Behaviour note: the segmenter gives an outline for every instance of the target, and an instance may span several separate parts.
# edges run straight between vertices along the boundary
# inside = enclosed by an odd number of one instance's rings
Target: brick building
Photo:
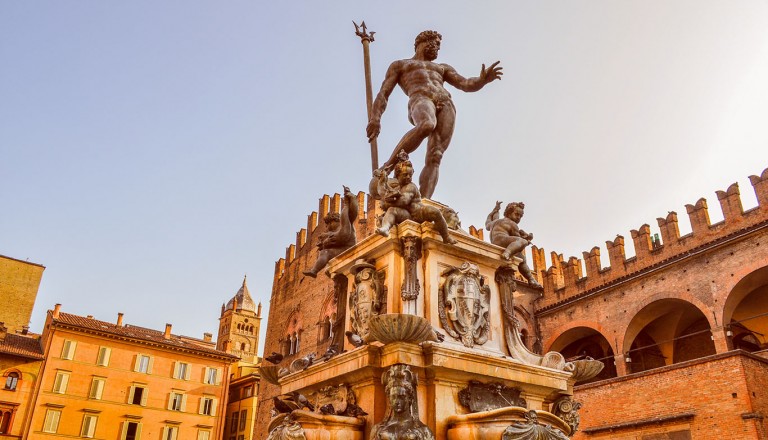
[[[28,439],[69,437],[103,438],[127,440],[152,439],[174,440],[189,439],[205,440],[222,438],[224,411],[231,364],[237,360],[235,356],[216,350],[210,333],[203,340],[172,334],[170,324],[162,331],[124,324],[122,314],[118,314],[117,321],[113,323],[61,312],[59,304],[47,314],[42,340],[45,357],[32,402],[34,411],[24,428]]]
[[[602,267],[599,247],[583,254],[583,260],[554,253],[547,268],[544,249],[532,248],[534,271],[544,286],[543,291],[519,282],[514,313],[521,325],[521,336],[530,349],[539,352],[558,350],[571,360],[588,356],[605,361],[605,368],[596,378],[575,388],[575,399],[582,402],[581,427],[574,439],[664,440],[703,439],[768,439],[764,417],[768,411],[767,377],[768,293],[768,170],[750,178],[760,205],[745,212],[736,183],[717,195],[725,220],[711,225],[705,198],[686,206],[693,233],[680,236],[676,212],[657,220],[661,236],[652,233],[649,224],[631,231],[636,256],[626,257],[623,236],[606,242],[610,266]],[[306,278],[301,273],[317,258],[316,237],[326,230],[321,220],[327,213],[340,211],[340,195],[322,197],[318,211],[308,215],[307,227],[296,234],[296,241],[276,263],[264,352],[279,352],[286,356],[285,364],[310,353],[323,354],[334,337],[344,330],[338,324],[333,282],[328,277]],[[265,437],[272,400],[279,388],[263,382],[259,396],[257,439]],[[373,232],[376,211],[375,205],[359,193],[358,241]],[[481,232],[470,226],[469,233],[481,239]]]
[[[552,253],[552,266],[544,268],[544,249],[533,249],[534,265],[544,284],[544,296],[535,303],[535,314],[544,350],[558,350],[568,357],[590,356],[605,361],[606,369],[591,383],[575,387],[575,398],[583,403],[582,424],[576,439],[608,438],[613,439],[759,439],[768,438],[766,381],[768,371],[768,247],[768,169],[759,176],[750,176],[759,206],[744,211],[737,183],[716,194],[725,220],[711,225],[705,198],[686,206],[692,232],[681,237],[676,212],[657,219],[661,237],[652,235],[648,224],[631,231],[636,256],[625,258],[623,236],[606,242],[610,265],[601,268],[599,247],[583,254],[583,261],[573,257],[566,261],[558,253]]]

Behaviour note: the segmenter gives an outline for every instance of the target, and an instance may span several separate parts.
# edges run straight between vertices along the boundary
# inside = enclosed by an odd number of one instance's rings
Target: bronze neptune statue
[[[397,84],[409,98],[408,109],[410,122],[415,126],[403,136],[382,168],[387,175],[396,163],[400,152],[411,153],[417,149],[424,139],[428,138],[425,165],[419,177],[420,192],[423,197],[431,199],[437,184],[441,159],[449,145],[454,129],[456,112],[450,94],[444,87],[445,82],[465,92],[473,92],[479,90],[492,81],[500,79],[503,73],[498,61],[486,68],[483,63],[479,77],[466,78],[457,73],[451,65],[432,62],[437,58],[442,38],[438,32],[428,30],[420,33],[415,40],[415,53],[412,58],[395,61],[389,66],[380,90],[374,101],[367,129],[369,141],[375,140],[379,134],[381,126],[380,119],[387,106],[388,99]]]

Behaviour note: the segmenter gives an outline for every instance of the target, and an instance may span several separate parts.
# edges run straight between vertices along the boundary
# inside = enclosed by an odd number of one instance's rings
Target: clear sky
[[[535,234],[535,244],[568,257],[600,245],[607,265],[604,242],[622,233],[632,254],[629,231],[647,223],[658,233],[655,219],[677,210],[683,234],[691,231],[684,206],[706,196],[713,223],[723,218],[714,192],[739,181],[746,209],[757,204],[747,177],[768,168],[768,4],[765,0],[587,1],[407,1],[367,2],[139,1],[124,2],[78,1],[1,2],[0,7],[0,254],[46,265],[31,326],[41,332],[46,310],[61,302],[65,311],[112,321],[122,311],[128,323],[161,329],[167,321],[177,333],[200,337],[205,332],[216,332],[221,304],[236,293],[246,273],[251,293],[267,313],[274,267],[324,193],[340,192],[344,183],[356,191],[366,190],[370,174],[370,155],[364,133],[366,124],[362,50],[351,21],[363,19],[376,34],[371,49],[375,93],[390,61],[412,56],[414,35],[429,28],[444,34],[439,59],[468,77],[478,75],[481,64],[501,60],[505,78],[476,93],[453,92],[458,122],[434,198],[458,210],[464,226],[481,225],[496,200],[526,202],[526,214],[520,226]],[[396,89],[383,119],[379,146],[382,163],[408,127],[404,94]],[[418,173],[423,163],[423,148],[412,157]]]

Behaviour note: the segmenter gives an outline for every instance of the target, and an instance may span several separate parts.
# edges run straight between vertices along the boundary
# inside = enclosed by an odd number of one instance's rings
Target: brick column
[[[625,355],[622,353],[620,353],[616,355],[615,354],[614,358],[617,374],[618,377],[625,376],[629,374],[627,365],[625,361]]]
[[[712,335],[716,352],[717,354],[724,353],[730,351],[731,342],[726,335],[726,330],[723,326],[712,328]]]

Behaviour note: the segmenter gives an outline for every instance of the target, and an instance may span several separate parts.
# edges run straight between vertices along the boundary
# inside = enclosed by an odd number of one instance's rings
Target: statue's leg
[[[435,129],[429,137],[425,159],[425,165],[419,177],[420,191],[423,198],[430,198],[433,196],[439,176],[439,167],[444,153],[448,147],[453,134],[455,123],[455,109],[451,101],[444,103],[437,115],[437,124]]]
[[[525,279],[533,286],[537,287],[541,287],[541,285],[533,274],[527,263],[524,255],[521,251],[521,253],[516,254],[524,260],[519,264],[518,269]]]
[[[507,260],[511,259],[511,256],[523,251],[523,250],[530,242],[520,237],[512,237],[510,243],[502,254],[502,258]]]
[[[383,216],[381,220],[381,226],[376,229],[376,233],[383,236],[385,238],[389,236],[389,232],[391,228],[395,223],[397,219],[396,218],[394,213],[392,209],[388,209],[386,213]]]
[[[304,275],[310,277],[315,278],[320,271],[325,267],[327,263],[330,259],[329,252],[328,250],[321,250],[318,255],[318,257],[313,267],[308,270],[303,272]]]
[[[455,244],[457,241],[450,236],[448,227],[446,222],[441,212],[436,208],[429,206],[424,206],[423,208],[426,215],[426,219],[431,221],[434,223],[435,227],[440,234],[444,243],[451,244]]]
[[[431,134],[437,125],[435,106],[431,100],[420,96],[411,98],[409,105],[409,115],[415,127],[408,131],[403,137],[394,149],[390,157],[381,168],[391,168],[397,161],[397,157],[400,151],[404,151],[409,154],[416,150],[425,138]]]

